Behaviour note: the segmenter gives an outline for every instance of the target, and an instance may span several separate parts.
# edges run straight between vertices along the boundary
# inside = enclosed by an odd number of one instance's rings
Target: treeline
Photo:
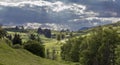
[[[44,29],[38,28],[37,33],[39,34],[43,34],[45,37],[50,38],[51,38],[51,34],[52,36],[51,31],[50,29]]]
[[[53,32],[49,29],[46,29],[38,28],[37,33],[41,35],[43,35],[47,38],[51,38],[55,39],[59,41],[65,39],[65,38],[69,38],[73,37],[73,33],[68,30],[70,29],[65,30],[57,31],[57,33],[51,33]]]
[[[80,65],[120,65],[120,40],[119,40],[120,38],[117,32],[117,30],[116,30],[111,27],[105,28],[100,27],[96,29],[95,29],[88,34],[83,36],[81,36],[78,38],[69,39],[61,48],[61,55],[62,59],[68,61],[79,62]]]
[[[15,26],[17,27],[9,28],[3,28],[7,31],[18,32],[20,32],[27,33],[28,31],[23,27],[25,26]]]

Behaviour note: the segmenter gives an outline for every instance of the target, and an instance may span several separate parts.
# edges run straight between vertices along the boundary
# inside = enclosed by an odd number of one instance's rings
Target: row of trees
[[[12,47],[14,48],[18,48],[16,49],[21,48],[23,48],[31,52],[32,53],[41,57],[45,57],[45,49],[43,44],[39,36],[37,35],[31,34],[28,41],[27,42],[23,42],[25,43],[23,44],[21,36],[19,34],[15,34],[12,39],[12,35],[7,35],[6,37],[10,40],[12,41]]]
[[[120,56],[118,54],[120,53],[117,53],[116,48],[119,48],[116,46],[120,45],[120,40],[119,40],[120,38],[117,33],[118,32],[111,27],[102,29],[104,28],[100,27],[99,29],[96,29],[93,31],[88,35],[83,37],[84,36],[77,38],[71,39],[66,42],[66,44],[64,44],[61,48],[62,51],[61,54],[62,59],[67,61],[80,62],[81,65],[119,65],[120,60],[119,62],[118,59]]]
[[[5,30],[10,31],[16,32],[20,32],[27,33],[28,31],[24,29],[24,26],[17,26],[13,28],[5,28]]]
[[[52,36],[51,31],[50,29],[44,29],[38,28],[37,32],[38,34],[42,34],[46,36],[44,37],[51,38],[51,34]]]

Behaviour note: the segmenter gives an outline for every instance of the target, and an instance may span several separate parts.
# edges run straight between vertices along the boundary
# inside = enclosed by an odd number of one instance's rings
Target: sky
[[[100,25],[116,22],[120,20],[120,0],[0,0],[0,23],[5,24],[24,24],[29,22],[34,23],[34,22],[41,23],[51,23],[67,25],[71,28],[75,28],[88,27]]]

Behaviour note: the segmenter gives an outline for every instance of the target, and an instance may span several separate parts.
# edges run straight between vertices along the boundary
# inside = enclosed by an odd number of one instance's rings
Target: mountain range
[[[4,25],[24,25],[30,23],[38,23],[43,25],[48,24],[54,28],[55,27],[59,27],[56,29],[63,28],[74,30],[77,30],[81,28],[88,27],[96,26],[101,25],[112,23],[119,21],[120,19],[120,0],[0,0],[0,23]]]

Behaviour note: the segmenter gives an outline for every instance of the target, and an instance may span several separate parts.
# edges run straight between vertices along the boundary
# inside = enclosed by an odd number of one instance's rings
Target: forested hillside
[[[120,29],[119,21],[118,23],[102,26],[97,27],[87,30],[86,34],[82,35],[81,35],[78,37],[69,39],[61,48],[61,55],[63,60],[75,62],[79,62],[80,64],[81,65],[120,65],[120,38],[119,31],[120,31],[119,27]]]

